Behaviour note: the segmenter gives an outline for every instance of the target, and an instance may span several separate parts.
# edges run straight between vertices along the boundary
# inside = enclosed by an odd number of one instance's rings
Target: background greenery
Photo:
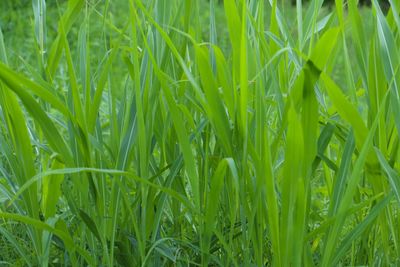
[[[71,0],[65,1],[19,0],[0,2],[0,264],[8,266],[398,266],[400,257],[400,178],[399,174],[400,92],[399,56],[400,0],[391,0],[385,5],[374,0],[371,7],[359,6],[356,0],[325,2],[321,0],[304,2],[241,0],[113,0]]]

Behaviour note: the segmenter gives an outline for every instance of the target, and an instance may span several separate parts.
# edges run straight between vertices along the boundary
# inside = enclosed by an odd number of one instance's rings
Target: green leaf
[[[355,136],[357,148],[361,150],[367,139],[368,130],[363,121],[356,108],[347,100],[345,96],[340,89],[330,77],[324,73],[322,73],[321,78],[325,85],[326,90],[330,99],[335,107],[340,116],[345,120],[352,126]],[[367,160],[370,165],[375,166],[377,162],[376,156],[373,153],[373,151],[369,151]]]
[[[97,238],[99,242],[102,242],[102,238],[101,237],[98,229],[95,222],[93,220],[86,212],[81,209],[79,209],[79,215],[88,228],[94,235]]]
[[[22,87],[17,81],[13,74],[9,73],[2,68],[2,64],[0,62],[0,77],[7,86],[16,93],[23,103],[28,111],[41,127],[46,138],[50,145],[62,158],[67,164],[72,162],[72,157],[70,152],[59,132],[52,121],[41,107]]]
[[[319,70],[323,70],[325,66],[328,62],[331,54],[336,45],[340,30],[339,28],[331,28],[326,31],[318,41],[314,48],[313,47],[312,53],[310,57],[310,59]]]
[[[378,157],[378,159],[383,169],[386,173],[390,184],[395,195],[400,205],[400,176],[389,164],[382,153],[377,149],[375,147],[375,151]]]

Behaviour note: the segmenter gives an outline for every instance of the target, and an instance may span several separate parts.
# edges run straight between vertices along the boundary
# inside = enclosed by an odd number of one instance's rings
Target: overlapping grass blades
[[[297,0],[295,8],[277,1],[237,0],[211,1],[190,0],[68,1],[55,6],[44,0],[33,0],[32,51],[22,51],[18,45],[12,46],[6,39],[13,33],[0,34],[0,246],[0,259],[6,263],[19,262],[29,266],[47,266],[60,263],[70,266],[275,266],[398,265],[400,256],[399,205],[399,135],[400,131],[399,68],[399,2],[391,0],[388,14],[383,13],[377,1],[373,1],[372,10],[359,8],[356,0],[336,1],[334,10],[323,7],[323,0],[314,0],[307,3]],[[15,55],[33,53],[37,60],[22,61]]]

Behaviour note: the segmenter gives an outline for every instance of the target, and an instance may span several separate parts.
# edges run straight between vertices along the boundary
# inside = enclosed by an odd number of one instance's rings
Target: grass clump
[[[356,0],[336,1],[334,6],[323,8],[323,0],[296,1],[296,6],[284,6],[276,1],[236,0],[201,0],[58,1],[32,0],[32,9],[24,7],[22,0],[14,5],[3,4],[0,14],[0,247],[0,263],[5,265],[48,266],[357,266],[361,265],[396,266],[400,257],[399,241],[399,135],[400,131],[399,14],[400,3],[393,1],[387,14],[383,13],[377,1],[360,11]],[[22,9],[27,15],[17,20],[13,17]]]

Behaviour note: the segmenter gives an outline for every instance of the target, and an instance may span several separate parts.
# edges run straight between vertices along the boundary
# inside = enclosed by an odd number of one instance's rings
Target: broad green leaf
[[[340,89],[330,77],[326,74],[322,72],[321,78],[324,83],[329,97],[336,109],[340,116],[345,120],[352,126],[355,136],[357,148],[360,150],[366,142],[368,131],[365,125],[356,108],[347,100],[345,96]],[[368,154],[367,161],[373,166],[377,164],[376,157],[371,150]]]
[[[378,37],[380,45],[380,49],[384,71],[389,87],[391,96],[390,100],[392,103],[391,105],[398,133],[400,136],[400,77],[399,73],[400,61],[398,49],[398,45],[396,41],[395,37],[390,28],[385,17],[382,12],[377,1],[375,0],[373,1],[377,16],[377,27]]]
[[[60,61],[62,55],[63,43],[62,39],[61,32],[65,32],[63,33],[67,35],[71,28],[73,23],[79,18],[80,12],[84,5],[85,1],[83,0],[68,0],[68,6],[66,11],[63,15],[59,22],[58,28],[62,29],[51,46],[47,62],[46,71],[51,75],[49,76],[54,76],[55,73]]]
[[[210,245],[211,239],[211,235],[216,225],[215,221],[217,213],[220,194],[222,190],[225,175],[227,166],[227,161],[233,159],[225,159],[219,163],[217,168],[214,174],[211,179],[210,190],[208,194],[207,203],[205,212],[204,227],[205,227],[204,232],[204,237],[202,241],[203,243],[202,249],[206,256],[203,262],[206,265],[208,265],[209,257],[208,253]]]
[[[57,203],[62,194],[61,191],[61,185],[64,179],[64,175],[54,175],[52,176],[47,176],[43,178],[42,185],[42,209],[46,218],[49,218],[55,216],[56,212]],[[60,163],[55,159],[52,164],[52,169],[59,169],[65,166]]]
[[[98,240],[100,242],[102,242],[102,238],[101,237],[98,229],[95,222],[93,220],[90,215],[89,215],[84,211],[81,208],[79,211],[79,215],[88,228]]]
[[[60,156],[64,161],[64,162],[68,164],[72,162],[72,158],[69,150],[55,125],[54,124],[45,112],[40,106],[21,86],[15,79],[12,75],[6,72],[2,72],[0,67],[0,77],[7,86],[16,93],[21,100],[24,104],[26,108],[33,117],[39,124],[46,138],[50,145]]]
[[[320,71],[323,70],[328,62],[332,52],[336,45],[337,39],[339,35],[340,29],[338,28],[331,28],[326,31],[318,41],[314,48],[313,47],[312,53],[310,57],[310,59],[314,64]]]
[[[295,247],[295,243],[291,241],[294,235],[301,235],[303,230],[301,226],[296,224],[297,209],[299,204],[298,199],[303,193],[304,188],[303,166],[304,140],[301,121],[299,116],[295,111],[293,105],[290,106],[288,116],[288,130],[285,151],[285,158],[283,174],[283,179],[281,187],[281,197],[282,201],[281,206],[281,217],[280,221],[281,225],[280,230],[280,243],[282,255],[282,261],[283,265],[298,265],[297,259],[302,253],[302,248]]]
[[[64,115],[68,117],[73,117],[69,115],[70,113],[64,104],[51,92],[47,89],[36,83],[30,80],[16,72],[12,70],[7,66],[0,62],[0,79],[5,83],[10,86],[10,89],[14,90],[18,95],[17,91],[22,91],[29,90],[33,93],[38,96],[45,101],[50,104]]]
[[[219,140],[223,145],[228,156],[232,154],[231,142],[232,144],[230,129],[228,120],[226,116],[225,108],[221,100],[221,97],[218,91],[216,82],[213,76],[212,69],[208,59],[208,54],[205,48],[200,47],[196,47],[196,56],[201,80],[205,94],[207,106],[204,107],[207,112],[208,117],[213,124],[216,133],[219,137]]]
[[[400,203],[400,177],[399,175],[389,164],[382,153],[378,149],[374,149],[378,157],[380,163],[383,169],[386,173],[388,177],[389,182],[396,197],[399,203]]]

